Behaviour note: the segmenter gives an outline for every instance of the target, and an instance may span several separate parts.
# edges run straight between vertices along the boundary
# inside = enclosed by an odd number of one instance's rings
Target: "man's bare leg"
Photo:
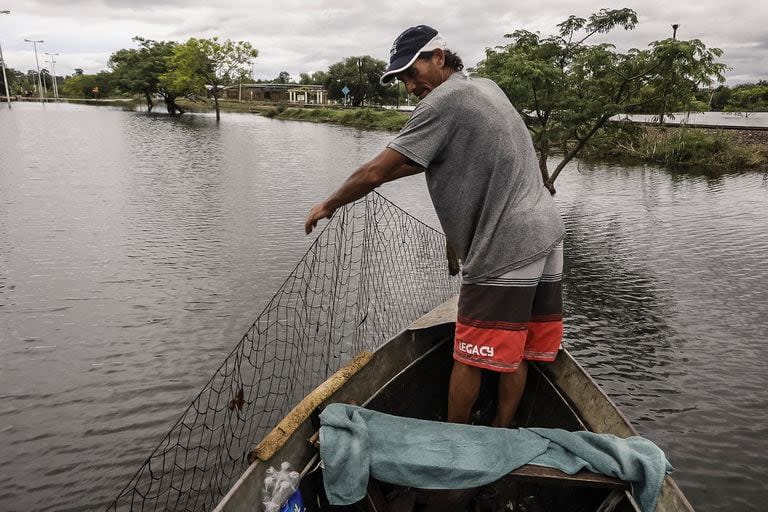
[[[449,387],[447,421],[455,423],[468,423],[472,412],[472,408],[478,397],[481,383],[482,371],[480,368],[454,361]]]
[[[498,396],[499,394],[497,413],[495,418],[491,425],[495,427],[502,427],[506,428],[510,426],[519,406],[524,391],[527,378],[527,362],[523,360],[517,370],[511,373],[500,373],[499,379]]]

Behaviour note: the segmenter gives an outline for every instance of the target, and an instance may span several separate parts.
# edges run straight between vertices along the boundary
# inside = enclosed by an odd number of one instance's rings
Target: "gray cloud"
[[[23,69],[34,65],[34,57],[22,38],[31,36],[46,39],[46,51],[60,52],[61,72],[70,72],[74,66],[94,71],[104,67],[109,56],[115,50],[133,45],[129,38],[136,35],[163,40],[217,35],[227,38],[248,40],[261,51],[255,67],[259,77],[273,77],[282,69],[294,75],[322,69],[346,56],[368,54],[381,59],[386,58],[391,41],[406,26],[422,23],[433,25],[441,31],[453,49],[460,53],[469,67],[483,58],[485,48],[504,43],[503,34],[521,28],[548,34],[555,31],[555,24],[573,14],[586,17],[604,5],[593,0],[543,0],[511,3],[507,0],[488,0],[483,2],[414,0],[373,1],[327,0],[311,3],[304,0],[284,0],[270,7],[250,1],[188,0],[75,0],[65,3],[55,0],[30,0],[13,10],[12,16],[0,16],[0,33],[9,64]],[[730,66],[729,79],[741,81],[765,78],[766,42],[764,28],[768,22],[768,8],[761,3],[733,0],[726,5],[721,1],[707,0],[651,1],[631,0],[621,4],[636,9],[640,18],[639,26],[631,32],[614,31],[608,39],[622,49],[647,46],[648,42],[669,37],[672,23],[680,23],[679,38],[700,38],[708,45],[722,48],[725,52],[723,59]]]

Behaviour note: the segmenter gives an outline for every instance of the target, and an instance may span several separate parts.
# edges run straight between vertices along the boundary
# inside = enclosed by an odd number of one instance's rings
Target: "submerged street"
[[[105,107],[28,103],[0,113],[0,339],[0,457],[5,477],[0,485],[1,510],[102,510],[127,482],[253,321],[312,241],[302,232],[306,211],[359,164],[377,153],[393,134],[306,123],[279,121],[249,114],[226,114],[221,125],[210,115],[186,115],[178,119]],[[565,244],[565,344],[643,435],[663,448],[676,470],[673,476],[697,510],[754,510],[768,499],[764,485],[768,388],[765,345],[768,265],[768,181],[762,174],[737,172],[713,177],[649,167],[572,163],[558,180],[556,200],[569,232]],[[422,175],[382,186],[381,193],[414,216],[439,230]]]

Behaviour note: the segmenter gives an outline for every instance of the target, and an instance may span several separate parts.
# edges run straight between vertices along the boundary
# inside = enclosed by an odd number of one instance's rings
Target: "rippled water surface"
[[[308,247],[302,224],[310,205],[327,195],[358,164],[377,153],[392,135],[230,114],[217,126],[211,116],[185,116],[179,120],[98,107],[29,104],[0,111],[0,466],[0,510],[100,510],[116,495],[205,382]],[[761,510],[768,497],[763,475],[768,471],[768,349],[765,344],[768,302],[768,183],[761,174],[734,174],[715,179],[654,169],[580,165],[567,169],[558,181],[558,201],[567,225],[567,344],[644,435],[660,444],[676,467],[676,479],[699,510]],[[421,176],[383,186],[382,193],[431,225],[437,226]]]

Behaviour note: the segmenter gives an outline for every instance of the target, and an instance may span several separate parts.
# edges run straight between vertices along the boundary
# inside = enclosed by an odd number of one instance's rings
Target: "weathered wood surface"
[[[458,295],[456,295],[410,324],[407,329],[412,331],[426,329],[440,325],[448,324],[456,322],[458,306]]]
[[[341,370],[344,378],[329,387],[330,392],[323,392],[321,400],[312,399],[292,421],[288,431],[281,426],[275,436],[276,442],[269,452],[262,453],[265,460],[256,460],[249,467],[213,512],[231,512],[251,509],[261,501],[260,491],[268,466],[279,467],[281,461],[289,461],[297,470],[305,467],[317,452],[317,447],[307,442],[316,430],[309,418],[312,412],[328,403],[339,402],[364,404],[389,384],[396,381],[413,364],[431,350],[452,337],[458,302],[457,295],[414,322],[406,330],[377,351],[354,371]],[[542,371],[589,429],[598,433],[609,433],[622,437],[638,434],[607,396],[567,351],[563,350],[553,364],[541,365]],[[624,493],[628,484],[619,480],[587,472],[569,475],[554,469],[525,465],[506,477],[544,482],[555,482],[559,485],[573,485],[612,488]],[[656,512],[692,512],[693,508],[669,475],[665,480]]]
[[[419,334],[409,331],[403,332],[364,360],[350,363],[354,368],[345,367],[318,388],[333,389],[330,394],[325,392],[316,396],[302,406],[297,406],[297,415],[285,423],[281,422],[267,437],[272,439],[268,450],[264,449],[259,458],[254,460],[215,508],[214,512],[250,511],[261,504],[261,492],[267,468],[272,467],[279,468],[282,461],[288,461],[297,471],[306,466],[318,450],[308,442],[316,429],[311,420],[312,411],[320,410],[329,403],[352,403],[363,404],[412,363],[435,346],[444,342],[453,335],[450,326],[438,326]],[[338,376],[345,383],[337,388]],[[290,435],[285,435],[285,431],[291,431]],[[324,397],[318,402],[318,396]]]

